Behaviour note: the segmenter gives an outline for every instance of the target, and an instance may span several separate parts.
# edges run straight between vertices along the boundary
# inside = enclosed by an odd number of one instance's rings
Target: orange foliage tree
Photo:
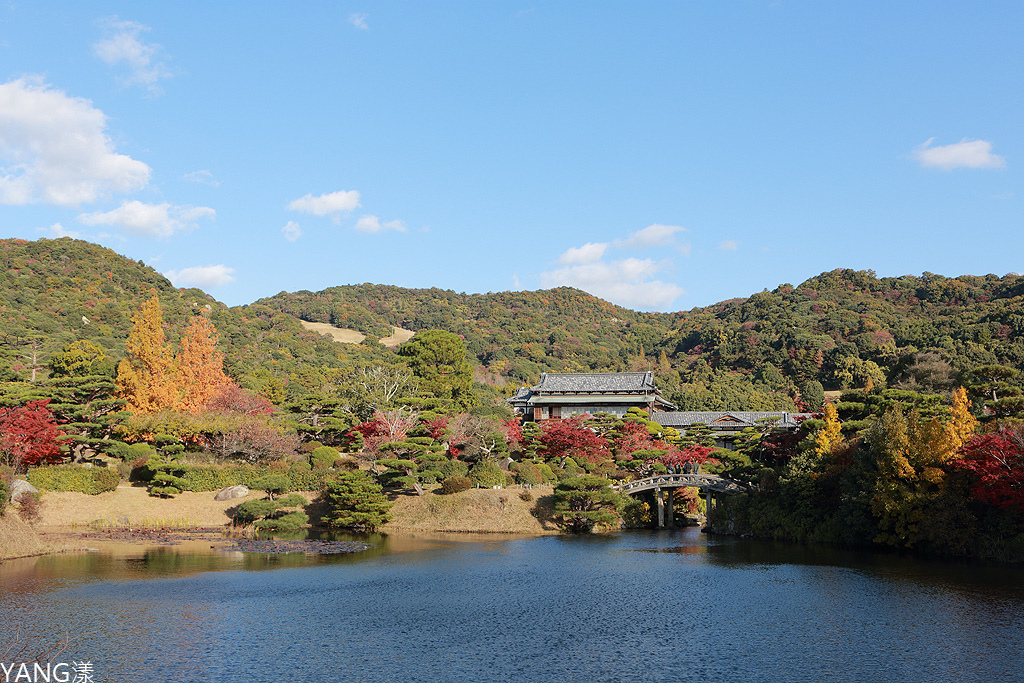
[[[223,371],[223,354],[216,350],[217,333],[212,323],[205,316],[199,315],[192,318],[181,339],[177,360],[177,370],[174,383],[180,388],[180,397],[177,405],[178,409],[189,413],[196,414],[206,409],[213,399],[217,397],[230,381]]]
[[[143,304],[141,311],[132,318],[133,326],[126,343],[127,357],[119,363],[117,373],[118,395],[126,401],[126,408],[133,412],[146,414],[173,407],[178,398],[173,376],[173,358],[171,350],[166,344],[161,310],[156,290],[151,290],[152,298]]]

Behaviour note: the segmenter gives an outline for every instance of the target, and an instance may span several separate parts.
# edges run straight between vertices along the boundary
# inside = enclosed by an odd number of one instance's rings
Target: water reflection
[[[371,550],[350,555],[259,555],[180,546],[146,549],[133,555],[94,554],[43,558],[0,565],[1,636],[13,623],[31,624],[35,638],[46,639],[68,630],[80,635],[75,654],[92,659],[108,681],[277,681],[281,680],[412,681],[537,680],[596,681],[651,680],[966,681],[1011,680],[1024,650],[1024,574],[1018,570],[910,560],[894,555],[871,555],[704,536],[694,530],[611,534],[606,536],[524,538],[462,535],[332,536],[327,540],[368,540]]]

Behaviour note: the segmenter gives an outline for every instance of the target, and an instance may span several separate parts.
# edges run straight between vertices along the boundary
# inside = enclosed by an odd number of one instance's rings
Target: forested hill
[[[92,243],[64,238],[54,240],[0,240],[0,321],[3,325],[2,379],[29,379],[33,365],[44,374],[48,356],[77,338],[95,341],[115,359],[122,358],[131,318],[152,288],[157,290],[172,345],[192,314],[207,307],[218,330],[229,375],[279,402],[298,393],[319,390],[331,370],[362,362],[398,362],[393,353],[377,344],[343,345],[303,330],[298,319],[360,330],[371,339],[387,336],[393,326],[415,330],[439,328],[462,335],[480,379],[501,386],[534,382],[543,371],[656,370],[660,387],[684,409],[788,409],[826,389],[892,386],[933,390],[945,389],[974,367],[997,364],[1021,370],[1024,360],[1024,276],[944,277],[933,274],[878,279],[871,271],[835,270],[801,283],[675,314],[641,313],[622,308],[572,288],[470,295],[439,289],[412,289],[370,284],[333,287],[319,292],[282,293],[245,306],[228,308],[199,289],[177,289],[153,269]]]
[[[932,274],[879,279],[870,271],[841,270],[824,273],[796,287],[786,284],[751,296],[674,314],[646,314],[617,307],[578,290],[563,288],[543,291],[469,295],[438,289],[408,289],[370,284],[335,287],[318,292],[281,293],[257,303],[307,320],[357,329],[370,336],[385,336],[393,325],[415,330],[437,327],[461,334],[479,365],[514,384],[532,381],[543,371],[655,370],[666,393],[685,408],[789,409],[818,382],[827,390],[891,386],[940,391],[960,380],[962,372],[981,365],[1000,364],[1020,369],[1024,359],[1024,278],[1015,275],[947,278]]]

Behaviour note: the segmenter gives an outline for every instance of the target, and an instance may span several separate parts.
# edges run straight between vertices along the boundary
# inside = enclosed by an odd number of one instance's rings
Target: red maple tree
[[[974,472],[977,478],[972,488],[973,495],[979,500],[1002,509],[1016,509],[1024,512],[1024,431],[1018,427],[1002,427],[995,432],[975,436],[961,449],[962,459],[953,461],[953,465]]]
[[[0,447],[8,463],[17,471],[22,471],[29,465],[60,462],[62,455],[57,439],[64,435],[48,407],[49,399],[29,402],[22,406],[0,410]]]
[[[583,425],[584,416],[575,416],[569,419],[545,421],[542,425],[541,430],[540,441],[546,455],[553,458],[574,457],[580,457],[594,463],[600,462],[609,458],[608,442]]]

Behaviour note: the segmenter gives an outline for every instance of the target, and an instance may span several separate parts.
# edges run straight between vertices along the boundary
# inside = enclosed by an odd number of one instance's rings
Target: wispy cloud
[[[365,13],[353,13],[349,15],[348,22],[355,27],[362,30],[370,30],[367,21],[369,15]]]
[[[738,248],[738,242],[734,240],[724,240],[718,243],[718,248],[723,251],[736,251]]]
[[[677,285],[651,278],[667,264],[648,259],[625,258],[621,260],[571,265],[540,274],[543,287],[569,286],[578,288],[597,296],[622,305],[642,308],[661,309],[668,306],[685,291]]]
[[[558,259],[558,264],[583,264],[592,263],[600,260],[603,256],[609,245],[608,243],[588,243],[578,247],[571,247],[564,252]]]
[[[658,224],[654,224],[630,234],[625,240],[616,240],[616,245],[625,248],[639,249],[660,246],[666,246],[674,241],[676,234],[687,229],[681,226]]]
[[[209,170],[204,169],[186,173],[182,178],[187,181],[208,185],[213,187],[217,187],[221,184],[219,180],[217,180]]]
[[[287,208],[290,210],[320,216],[330,216],[335,224],[339,224],[341,213],[347,213],[360,206],[360,193],[356,191],[346,191],[342,190],[331,193],[327,193],[315,196],[310,193],[289,203]]]
[[[150,170],[145,163],[115,152],[106,131],[106,116],[87,100],[70,96],[45,84],[38,78],[20,78],[0,85],[0,164],[0,204],[21,205],[39,202],[62,206],[76,206],[94,201],[111,193],[123,193],[143,188],[149,182]]]
[[[288,221],[281,231],[286,240],[290,242],[294,242],[299,239],[302,233],[299,225],[293,221]]]
[[[376,215],[367,215],[361,217],[357,222],[355,226],[356,230],[366,233],[377,233],[391,231],[402,232],[406,232],[407,228],[404,221],[398,219],[382,223]]]
[[[565,250],[557,259],[557,267],[540,275],[544,287],[568,286],[575,287],[618,304],[645,309],[664,309],[671,305],[676,298],[686,292],[679,285],[657,279],[656,275],[671,264],[664,259],[630,257],[618,259],[605,257],[617,250],[657,249],[663,253],[666,247],[673,245],[676,235],[685,229],[679,226],[655,224],[609,242],[592,242]]]
[[[79,232],[66,230],[61,223],[57,222],[47,228],[39,228],[38,231],[48,234],[54,238],[69,237],[78,239],[81,235]]]
[[[84,224],[92,226],[99,225],[107,225],[117,227],[134,234],[157,238],[167,238],[175,233],[194,229],[199,219],[213,218],[216,212],[209,207],[175,206],[168,203],[148,204],[135,200],[123,202],[121,206],[111,211],[80,214],[77,219]]]
[[[189,267],[178,270],[168,270],[163,273],[176,287],[216,287],[225,285],[235,281],[234,268],[221,264],[217,265]]]
[[[125,85],[139,85],[144,87],[152,94],[160,94],[162,90],[158,84],[160,80],[169,78],[173,75],[171,71],[160,58],[161,46],[144,42],[140,36],[144,33],[150,31],[150,27],[131,21],[122,21],[115,16],[101,21],[106,37],[93,45],[93,51],[102,61],[111,66],[125,66],[128,74],[121,79]]]
[[[964,139],[957,143],[938,146],[931,146],[935,138],[930,138],[913,150],[912,156],[919,161],[922,167],[929,168],[937,168],[948,171],[958,168],[993,169],[1004,168],[1006,164],[1005,158],[992,153],[992,143],[988,141]]]

